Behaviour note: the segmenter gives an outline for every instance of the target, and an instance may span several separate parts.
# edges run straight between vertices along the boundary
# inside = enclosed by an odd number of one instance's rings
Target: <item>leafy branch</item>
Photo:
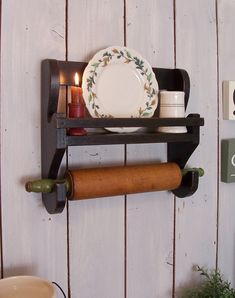
[[[223,278],[220,271],[218,270],[214,270],[210,272],[209,273],[207,269],[197,266],[197,270],[203,278],[203,282],[197,287],[189,289],[180,297],[183,298],[235,298],[235,291],[231,286],[231,284],[227,281],[223,280]]]

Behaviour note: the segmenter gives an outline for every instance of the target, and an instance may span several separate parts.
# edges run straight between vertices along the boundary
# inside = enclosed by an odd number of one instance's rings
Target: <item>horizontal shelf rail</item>
[[[116,127],[141,127],[154,128],[162,126],[204,126],[204,119],[199,117],[175,118],[155,118],[157,117],[151,118],[82,118],[78,119],[72,118],[67,118],[57,113],[56,122],[56,128],[73,128],[77,127],[90,128]]]
[[[181,142],[193,142],[195,138],[194,134],[188,133],[179,134],[165,133],[124,133],[122,134],[112,133],[96,134],[97,133],[84,136],[66,136],[66,146],[89,145],[104,145],[121,144],[148,143]]]

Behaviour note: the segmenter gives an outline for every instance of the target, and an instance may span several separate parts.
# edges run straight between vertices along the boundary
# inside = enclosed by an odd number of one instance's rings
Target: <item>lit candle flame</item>
[[[78,86],[79,84],[79,76],[77,72],[76,72],[74,77],[75,85]]]

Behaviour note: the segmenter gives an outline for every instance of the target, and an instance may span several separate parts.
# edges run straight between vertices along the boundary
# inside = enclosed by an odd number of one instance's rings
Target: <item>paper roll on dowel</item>
[[[175,163],[160,163],[162,164],[139,165],[98,168],[81,169],[66,171],[65,179],[61,180],[46,179],[31,181],[27,182],[25,187],[28,192],[49,193],[54,192],[56,184],[64,184],[68,199],[73,200],[88,199],[101,197],[105,197],[154,191],[171,190],[177,189],[181,185],[182,177],[190,171],[198,172],[199,176],[203,176],[204,172],[201,168],[182,169]]]
[[[69,195],[69,199],[72,200],[87,199],[99,197],[115,196],[119,195],[164,190],[172,190],[178,188],[181,183],[182,176],[180,167],[175,163],[164,163],[160,164],[143,165],[127,166],[99,168],[84,169],[68,171],[67,176],[71,184]]]

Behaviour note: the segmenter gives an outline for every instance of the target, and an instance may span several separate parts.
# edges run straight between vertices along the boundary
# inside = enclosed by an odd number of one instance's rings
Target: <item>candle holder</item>
[[[71,102],[69,105],[69,118],[84,118],[85,116],[85,106],[83,97],[82,93],[82,89],[79,85],[79,76],[77,71],[74,76],[74,79],[75,85],[71,87]],[[79,136],[86,135],[86,130],[83,128],[75,127],[77,128],[70,128],[68,131],[70,136]]]
[[[76,103],[71,102],[68,106],[69,108],[69,118],[84,118],[85,116],[85,106],[84,102]],[[84,128],[77,127],[75,128],[69,128],[68,131],[69,135],[72,136],[80,136],[88,134]]]

